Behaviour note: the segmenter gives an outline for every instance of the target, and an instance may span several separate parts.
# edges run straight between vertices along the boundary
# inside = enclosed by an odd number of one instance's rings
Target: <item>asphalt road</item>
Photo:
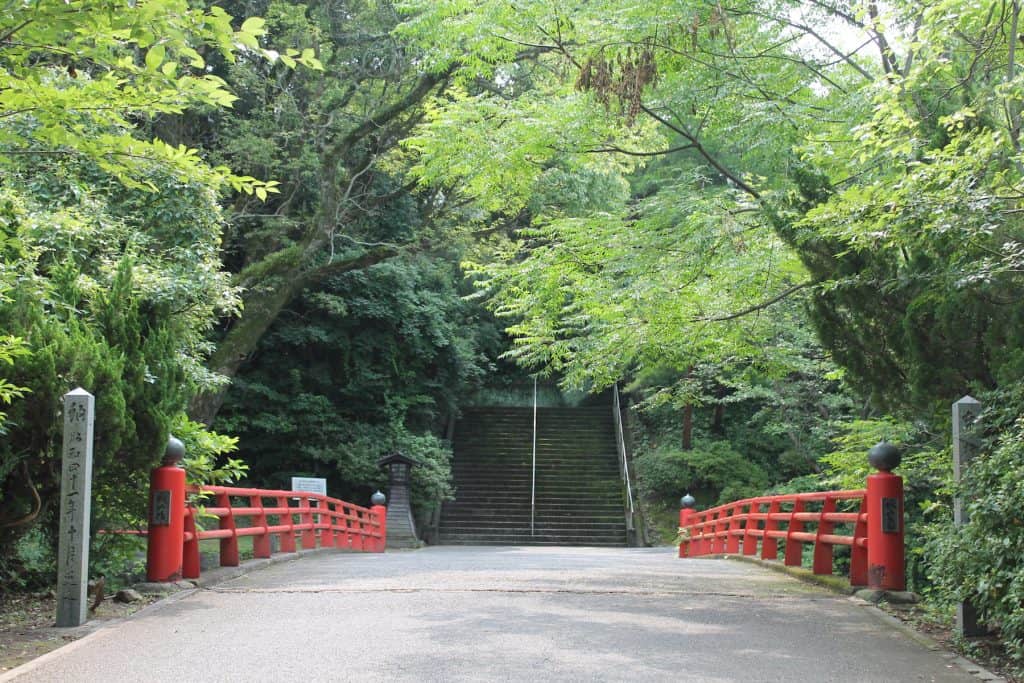
[[[674,558],[672,549],[434,547],[418,551],[377,554],[320,554],[276,565],[172,600],[122,623],[94,633],[29,665],[13,680],[74,682],[301,681],[834,681],[978,681],[941,652],[931,651],[878,617],[871,607],[755,565],[722,560]]]

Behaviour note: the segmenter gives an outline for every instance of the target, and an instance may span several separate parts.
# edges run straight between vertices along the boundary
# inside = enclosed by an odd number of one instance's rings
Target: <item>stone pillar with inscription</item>
[[[959,484],[971,459],[977,454],[980,442],[976,432],[976,423],[982,409],[982,403],[970,396],[965,396],[952,405],[952,419],[953,437],[952,442],[954,477],[955,482]],[[977,608],[969,601],[963,601],[956,606],[955,624],[957,632],[963,637],[975,637],[988,635],[989,631],[985,625],[980,622]],[[957,527],[967,524],[970,520],[962,497],[958,494],[954,499],[954,522]]]
[[[58,555],[56,627],[70,627],[82,625],[87,620],[87,595],[93,450],[94,408],[94,397],[81,387],[64,395],[62,470]]]
[[[416,533],[414,520],[412,515],[410,499],[410,473],[415,461],[399,453],[395,452],[379,460],[377,465],[387,468],[389,479],[388,507],[386,516],[387,534],[386,543],[388,548],[415,548],[421,545]]]

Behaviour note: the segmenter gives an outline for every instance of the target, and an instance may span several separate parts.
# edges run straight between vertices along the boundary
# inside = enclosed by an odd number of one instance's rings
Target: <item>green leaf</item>
[[[265,26],[266,22],[263,18],[257,17],[249,17],[241,24],[240,32],[256,36],[264,35],[266,32]]]
[[[146,54],[145,61],[147,69],[151,71],[156,71],[163,63],[166,52],[166,47],[162,44],[157,44],[150,48]]]

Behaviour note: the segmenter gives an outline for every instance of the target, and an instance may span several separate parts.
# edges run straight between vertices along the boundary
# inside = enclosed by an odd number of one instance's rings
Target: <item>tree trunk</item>
[[[307,247],[300,261],[269,278],[265,278],[244,297],[244,313],[232,326],[209,360],[208,367],[213,371],[229,379],[233,378],[255,350],[260,340],[289,302],[309,284],[327,275],[366,268],[396,255],[398,250],[391,247],[375,249],[356,256],[310,269],[303,267],[311,261],[310,253],[324,246],[313,240]],[[199,394],[190,403],[189,418],[210,426],[223,403],[228,387],[226,383],[215,389]]]
[[[711,428],[712,433],[719,436],[724,436],[725,432],[724,422],[725,406],[722,402],[714,406]]]
[[[682,450],[687,451],[692,450],[693,408],[693,403],[688,403],[683,407],[681,446]],[[688,368],[686,375],[687,379],[691,378],[693,374],[694,368],[692,365]]]
[[[688,404],[683,408],[682,431],[681,446],[682,450],[687,451],[692,450],[693,404]]]

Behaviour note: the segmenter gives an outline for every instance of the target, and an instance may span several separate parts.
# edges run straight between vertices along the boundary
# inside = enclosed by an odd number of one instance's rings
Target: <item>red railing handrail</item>
[[[221,493],[233,496],[244,497],[259,496],[263,498],[277,498],[281,497],[294,498],[304,498],[312,500],[320,500],[337,504],[341,504],[365,512],[371,512],[369,508],[314,492],[236,487],[216,485],[189,485],[185,487],[187,493],[212,493],[216,494]]]
[[[802,564],[803,544],[814,544],[813,572],[828,575],[833,571],[833,546],[847,546],[851,548],[850,582],[856,585],[867,584],[866,565],[863,559],[867,544],[866,534],[867,516],[864,504],[866,489],[860,488],[852,490],[823,490],[816,492],[747,498],[703,511],[684,510],[680,517],[680,557],[694,557],[725,554],[759,555],[764,560],[778,559],[779,541],[783,546],[783,563],[793,566]],[[856,501],[861,510],[850,512],[837,510],[837,503]],[[836,526],[841,524],[854,525],[853,533],[836,533]],[[821,510],[807,510],[807,505],[820,504]],[[805,524],[815,524],[814,530],[806,530]]]
[[[852,585],[875,585],[899,589],[903,580],[902,521],[896,530],[882,531],[877,516],[883,515],[884,495],[896,496],[898,515],[902,520],[902,482],[894,489],[891,481],[900,479],[887,471],[869,476],[866,489],[779,494],[747,498],[701,511],[683,508],[680,513],[680,557],[732,554],[759,556],[763,560],[777,560],[780,542],[784,549],[784,565],[800,566],[803,544],[814,544],[812,570],[816,574],[832,574],[833,547],[838,545],[851,547],[850,580]],[[899,557],[888,551],[875,553],[884,558],[881,564],[869,564],[869,527],[874,528],[876,547],[884,547],[889,539],[880,538],[885,534],[898,536]],[[856,501],[860,508],[855,511],[840,510],[837,506],[846,501]],[[838,525],[853,526],[851,534],[836,533]],[[808,510],[808,505],[820,504],[820,509]]]
[[[200,541],[210,539],[220,541],[220,566],[236,566],[240,565],[238,538],[252,537],[254,558],[270,558],[273,551],[271,539],[277,537],[280,552],[294,552],[299,549],[339,548],[365,552],[383,552],[386,544],[386,508],[375,500],[371,508],[313,492],[214,485],[187,485],[185,471],[172,459],[150,473],[150,513],[147,534],[147,580],[161,582],[200,578]],[[203,515],[216,519],[217,529],[203,529],[197,523],[201,509]],[[180,458],[183,449],[179,442],[173,454],[170,443],[167,452]],[[204,495],[213,498],[198,505],[196,498]]]
[[[372,552],[383,552],[386,537],[385,507],[368,508],[346,501],[312,492],[211,485],[187,485],[184,491],[189,494],[211,494],[215,496],[214,505],[201,505],[204,514],[218,518],[218,529],[199,529],[196,524],[198,505],[186,504],[183,537],[183,578],[199,578],[199,541],[213,539],[220,540],[220,566],[239,566],[238,538],[253,536],[254,558],[270,558],[271,552],[270,536],[277,535],[281,552],[296,552],[298,540],[303,550],[330,547]],[[249,518],[249,526],[239,526],[240,518]],[[276,524],[269,523],[268,516],[280,517]],[[245,504],[234,504],[237,498],[249,499]],[[275,503],[265,506],[264,499],[272,499]]]

